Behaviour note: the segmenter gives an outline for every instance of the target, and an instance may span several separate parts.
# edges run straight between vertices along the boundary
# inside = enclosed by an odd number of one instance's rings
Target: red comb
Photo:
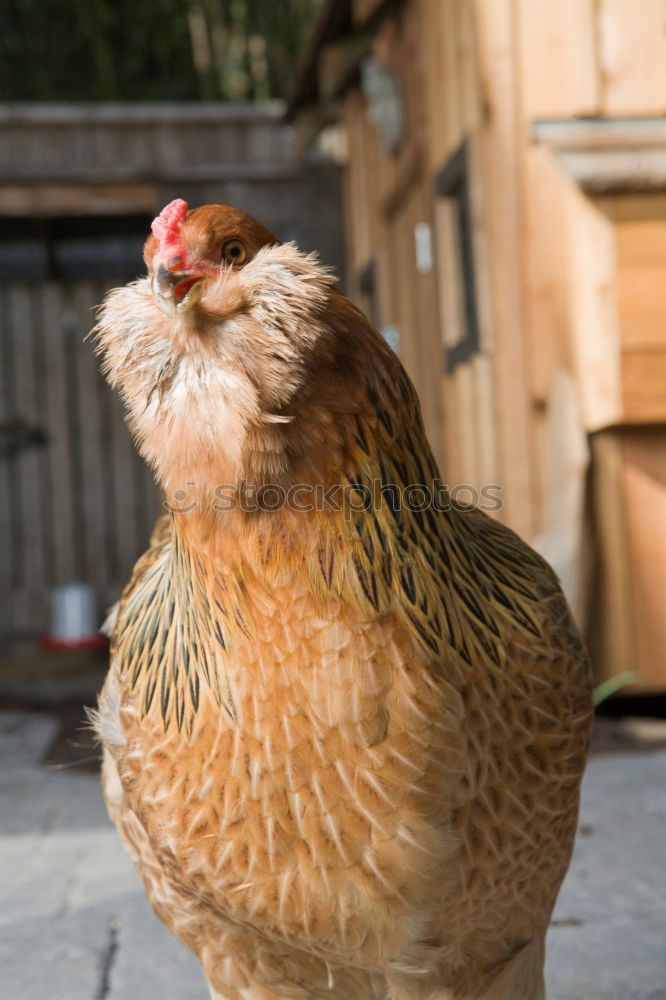
[[[184,200],[176,199],[166,205],[158,216],[153,220],[151,228],[161,248],[178,245],[180,238],[180,231],[187,214],[188,206]]]

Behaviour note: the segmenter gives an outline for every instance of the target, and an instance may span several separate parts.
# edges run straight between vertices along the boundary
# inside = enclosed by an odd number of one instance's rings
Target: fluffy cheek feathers
[[[98,350],[103,356],[103,368],[111,384],[120,390],[128,409],[130,427],[140,450],[157,471],[164,488],[182,489],[191,479],[199,483],[211,476],[216,485],[232,483],[237,479],[249,430],[289,403],[302,384],[316,342],[326,333],[319,317],[328,299],[333,279],[315,261],[288,245],[261,249],[251,263],[239,271],[224,270],[208,284],[199,304],[176,321],[163,316],[154,303],[147,278],[112,293],[106,299],[98,328]]]
[[[128,412],[128,422],[139,449],[156,471],[165,489],[184,489],[189,481],[200,481],[206,470],[214,467],[216,484],[231,482],[240,460],[246,424],[255,418],[258,408],[256,391],[242,372],[236,371],[220,357],[218,339],[214,333],[204,338],[173,322],[159,312],[153,301],[148,280],[144,280],[110,293],[104,305],[98,330],[98,350],[103,354],[103,369],[111,384],[120,390]]]

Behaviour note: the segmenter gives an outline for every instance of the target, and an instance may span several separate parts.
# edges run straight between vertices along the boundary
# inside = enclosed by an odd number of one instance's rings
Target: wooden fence
[[[119,400],[102,379],[91,340],[84,339],[94,323],[94,307],[102,301],[106,288],[99,283],[16,284],[0,287],[0,550],[0,637],[43,634],[48,630],[50,597],[53,586],[81,580],[94,586],[101,614],[117,598],[136,557],[144,550],[152,523],[159,509],[159,495],[150,472],[136,453],[124,420]]]

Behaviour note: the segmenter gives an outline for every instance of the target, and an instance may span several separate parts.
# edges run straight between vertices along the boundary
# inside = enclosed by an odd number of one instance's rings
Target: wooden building
[[[329,264],[342,268],[338,167],[322,161],[306,168],[295,161],[282,105],[197,104],[0,105],[0,645],[48,631],[50,594],[55,586],[81,580],[94,586],[100,611],[116,600],[137,556],[144,550],[160,499],[149,470],[136,453],[123,419],[121,403],[101,377],[91,341],[84,340],[95,321],[94,310],[110,288],[139,276],[144,270],[141,253],[152,219],[169,200],[182,196],[192,205],[225,201],[256,215],[283,240],[296,240],[304,250],[318,249]]]
[[[348,287],[399,351],[419,391],[429,436],[449,484],[501,484],[503,505],[498,515],[546,555],[559,573],[590,644],[599,677],[636,670],[638,690],[666,687],[666,117],[666,15],[662,0],[354,0],[329,0],[323,6],[295,84],[289,110],[304,149],[336,140],[343,164]]]

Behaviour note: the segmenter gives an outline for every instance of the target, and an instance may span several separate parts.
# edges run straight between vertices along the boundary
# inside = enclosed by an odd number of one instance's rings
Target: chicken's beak
[[[167,316],[173,317],[177,314],[186,312],[197,302],[203,291],[204,275],[194,272],[172,271],[161,263],[151,281],[151,290],[157,305]]]

